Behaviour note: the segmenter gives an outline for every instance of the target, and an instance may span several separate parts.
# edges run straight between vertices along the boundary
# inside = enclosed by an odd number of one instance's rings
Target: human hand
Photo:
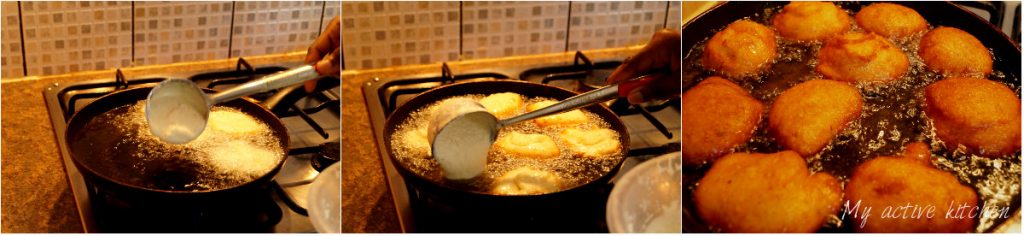
[[[648,44],[641,49],[638,53],[624,61],[607,79],[607,84],[615,84],[622,81],[647,74],[654,74],[654,80],[645,86],[641,87],[630,92],[627,98],[630,103],[636,104],[651,100],[664,99],[680,95],[681,78],[681,34],[677,31],[663,28],[655,33]]]
[[[340,77],[340,22],[340,17],[336,16],[329,22],[327,27],[315,41],[311,45],[308,49],[305,64],[313,64],[317,71],[323,75],[338,75]],[[316,86],[316,80],[306,81],[304,85],[306,92],[312,92]]]

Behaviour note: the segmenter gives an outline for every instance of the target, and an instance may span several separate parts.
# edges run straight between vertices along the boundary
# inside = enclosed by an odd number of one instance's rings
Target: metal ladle
[[[428,139],[431,143],[432,156],[438,161],[448,179],[469,179],[479,175],[483,172],[486,162],[487,153],[494,142],[500,129],[513,124],[575,109],[619,97],[625,97],[636,88],[646,85],[653,79],[653,75],[646,75],[624,81],[620,84],[610,85],[571,97],[546,107],[503,120],[499,120],[479,103],[469,98],[458,98],[449,100],[439,105],[437,111],[428,124]]]
[[[193,81],[182,79],[170,79],[162,81],[150,91],[145,107],[145,115],[152,133],[165,142],[176,144],[181,144],[189,142],[201,135],[206,126],[210,111],[213,105],[233,100],[246,95],[264,92],[296,84],[320,77],[320,73],[311,64],[276,73],[260,78],[212,95],[205,94]]]

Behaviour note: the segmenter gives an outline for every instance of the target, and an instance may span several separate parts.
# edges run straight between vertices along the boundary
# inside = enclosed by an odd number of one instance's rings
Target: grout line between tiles
[[[136,53],[135,44],[136,46],[136,41],[135,34],[136,36],[135,28],[136,16],[135,1],[132,1],[131,4],[131,59],[131,63],[127,66],[131,67],[135,65],[136,63],[136,59],[135,57]]]
[[[568,12],[566,29],[565,34],[565,48],[564,52],[569,52],[570,36],[570,32],[572,21],[572,3],[571,1],[567,1],[568,5]]]
[[[326,16],[326,7],[327,1],[322,1],[322,8],[320,21],[319,26],[317,30],[317,37],[319,37],[322,33],[324,29],[323,27],[324,25],[324,19]]]
[[[27,61],[26,52],[26,44],[24,34],[24,29],[22,13],[21,1],[18,1],[17,5],[18,7],[19,29],[21,42],[21,49],[23,69],[23,76],[28,76],[27,69]]]
[[[232,57],[231,53],[233,48],[233,44],[234,26],[235,18],[236,2],[232,0],[231,18],[229,32],[228,50],[227,57],[228,58],[230,59]]]
[[[464,56],[463,43],[464,39],[463,34],[464,29],[463,14],[464,14],[463,9],[463,1],[459,1],[459,55],[458,60],[461,61]]]
[[[666,4],[664,18],[663,25],[662,29],[667,28],[667,23],[670,11],[671,5],[671,1],[666,1]]]

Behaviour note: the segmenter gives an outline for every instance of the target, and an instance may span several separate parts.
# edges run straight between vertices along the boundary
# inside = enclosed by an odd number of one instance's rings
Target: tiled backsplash
[[[316,37],[328,21],[342,11],[342,41],[345,69],[359,69],[473,59],[627,46],[646,42],[654,31],[664,27],[679,29],[682,4],[672,1],[566,2],[368,2],[308,1],[240,2],[22,2],[2,2],[2,78],[14,78],[29,75],[49,75],[81,71],[279,53],[304,49]]]
[[[136,65],[144,65],[163,64],[182,61],[218,59],[227,57],[232,10],[232,2],[215,2],[211,3],[195,2],[135,2],[135,17],[136,21],[135,30],[135,59]]]
[[[2,2],[2,79],[13,78],[29,75],[50,75],[80,71],[214,59],[288,52],[306,48],[332,18],[339,14],[340,3],[335,1],[218,2],[37,2]],[[24,43],[20,40],[24,33]]]
[[[679,29],[681,17],[681,2],[636,2],[632,1],[612,2],[428,2],[355,2],[343,1],[342,6],[342,46],[345,69],[364,69],[403,65],[422,64],[468,59],[487,58],[626,46],[645,43],[656,30],[663,28]]]
[[[231,54],[231,57],[258,55],[306,49],[315,39],[330,20],[338,14],[339,4],[331,4],[325,11],[321,2],[297,1],[275,1],[273,2],[238,2],[236,6],[236,14]],[[326,15],[321,23],[321,13]],[[274,22],[268,25],[267,22]]]
[[[19,27],[20,21],[17,9],[17,2],[2,2],[0,5],[0,28],[0,58],[0,69],[0,74],[3,78],[24,76],[23,57],[21,47],[20,29]]]
[[[560,52],[565,50],[567,16],[569,12],[569,5],[565,2],[463,2],[463,58],[469,59],[556,52]]]
[[[29,75],[49,75],[88,70],[94,70],[126,66],[131,62],[131,2],[21,2],[21,18],[23,24],[25,63]]]
[[[458,2],[342,2],[342,41],[343,59],[345,68],[376,68],[396,65],[419,64],[440,61],[458,60],[459,52],[459,38],[460,10]]]
[[[646,2],[636,1],[634,2],[573,2],[573,12],[569,46],[569,51],[613,47],[645,43],[657,29],[665,28],[667,13],[671,13],[674,8],[678,13],[680,9],[679,2]],[[674,20],[668,28],[678,29],[680,25],[678,21]],[[669,11],[666,11],[666,4],[670,4]],[[675,19],[679,17],[670,17]]]

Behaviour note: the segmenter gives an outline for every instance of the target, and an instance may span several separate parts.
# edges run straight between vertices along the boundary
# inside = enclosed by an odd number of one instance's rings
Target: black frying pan
[[[81,158],[79,152],[89,151],[85,149],[77,149],[72,147],[70,154],[75,165],[83,175],[88,183],[103,191],[107,191],[131,199],[158,202],[171,205],[178,204],[186,205],[207,203],[212,200],[228,197],[241,196],[245,193],[255,189],[267,187],[283,164],[285,158],[281,159],[271,171],[251,181],[230,187],[219,189],[196,191],[180,191],[151,188],[133,185],[98,172],[94,168],[95,164]],[[146,98],[152,87],[143,87],[124,90],[105,95],[85,106],[70,119],[67,130],[64,137],[70,145],[74,143],[75,138],[89,133],[82,133],[86,125],[92,118],[118,107],[135,103]],[[252,116],[268,125],[280,142],[282,149],[287,150],[289,139],[286,129],[278,118],[266,109],[259,105],[245,99],[238,99],[218,105],[237,109]],[[206,89],[207,94],[215,91]],[[115,139],[120,139],[125,137],[109,137]]]
[[[399,126],[415,111],[438,101],[455,96],[471,94],[488,94],[504,92],[513,92],[529,97],[546,97],[561,100],[578,94],[577,93],[551,86],[523,81],[495,80],[458,83],[439,87],[422,93],[402,105],[389,116],[384,127],[384,142],[390,158],[412,190],[409,194],[416,194],[425,199],[440,202],[429,207],[445,207],[431,210],[452,212],[451,219],[427,219],[423,220],[437,220],[439,224],[459,223],[454,229],[475,232],[509,232],[530,231],[540,228],[559,228],[559,224],[569,226],[575,219],[564,217],[579,214],[574,210],[575,205],[585,201],[580,199],[590,199],[606,190],[609,180],[614,175],[629,149],[629,136],[623,123],[613,112],[603,105],[593,105],[582,108],[597,115],[610,124],[612,129],[619,133],[619,141],[622,145],[622,156],[613,169],[599,177],[579,186],[547,194],[522,196],[509,196],[475,192],[454,188],[416,174],[406,164],[397,159],[391,141]],[[418,228],[423,229],[430,224],[426,222],[417,222]],[[572,231],[572,227],[563,227],[559,229]],[[603,208],[604,201],[600,205],[591,207]]]
[[[992,51],[994,59],[994,70],[1005,73],[1004,77],[990,76],[990,79],[999,80],[1009,85],[1019,94],[1020,80],[1021,51],[1018,46],[997,28],[979,17],[949,2],[895,2],[915,10],[927,20],[931,26],[945,26],[956,27],[969,33],[978,39]],[[726,2],[708,10],[683,26],[682,33],[682,47],[684,58],[699,57],[703,51],[693,49],[735,20],[751,17],[755,21],[762,21],[789,2]],[[701,223],[689,195],[691,190],[684,191],[683,227],[684,231],[697,232],[705,232],[709,229]],[[683,72],[683,88],[690,88],[711,73],[698,69]],[[836,4],[845,9],[855,13],[873,2],[842,2]],[[691,184],[700,178],[705,168],[688,171],[692,173],[684,173],[684,181]],[[1019,217],[1019,201],[1012,201],[1010,217]],[[848,221],[843,228],[824,228],[820,231],[834,231],[845,232],[851,230]],[[1006,221],[997,220],[996,224],[984,231],[993,231]]]

